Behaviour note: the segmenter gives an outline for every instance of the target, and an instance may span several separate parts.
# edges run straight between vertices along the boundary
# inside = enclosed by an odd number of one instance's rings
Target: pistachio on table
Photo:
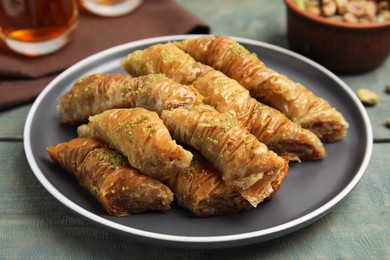
[[[390,94],[390,83],[386,85],[386,93]]]
[[[390,10],[389,3],[384,0],[294,0],[297,7],[301,9],[316,15],[336,20],[341,21],[352,23],[363,23],[380,22],[390,20]]]
[[[356,93],[358,97],[364,105],[371,106],[377,105],[379,97],[378,96],[375,92],[372,91],[367,89],[361,88],[362,89],[358,89]]]

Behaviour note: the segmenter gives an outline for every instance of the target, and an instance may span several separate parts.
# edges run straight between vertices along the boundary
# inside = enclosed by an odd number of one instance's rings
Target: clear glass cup
[[[33,57],[48,54],[57,51],[68,43],[71,37],[72,32],[76,29],[78,18],[78,9],[76,0],[0,0],[0,41],[9,49],[17,53]]]
[[[78,0],[80,9],[96,15],[110,17],[119,16],[127,14],[131,12],[139,6],[144,0]]]

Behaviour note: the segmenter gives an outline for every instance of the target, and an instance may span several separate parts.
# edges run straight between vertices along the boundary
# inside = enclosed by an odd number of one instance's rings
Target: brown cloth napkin
[[[95,53],[114,46],[128,42],[145,38],[167,35],[184,34],[206,34],[210,32],[209,26],[185,9],[174,0],[145,0],[143,4],[133,12],[124,16],[112,18],[101,17],[90,14],[80,13],[78,28],[74,34],[70,43],[58,52],[48,55],[35,58],[28,58],[0,50],[0,110],[31,101],[38,95],[41,91],[54,77],[67,68],[78,61]]]

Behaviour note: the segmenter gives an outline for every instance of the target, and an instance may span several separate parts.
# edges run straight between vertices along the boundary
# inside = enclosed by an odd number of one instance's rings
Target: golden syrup
[[[34,56],[49,53],[63,46],[69,39],[69,34],[76,28],[78,15],[77,4],[74,0],[2,0],[0,3],[0,37],[10,49],[23,54]]]

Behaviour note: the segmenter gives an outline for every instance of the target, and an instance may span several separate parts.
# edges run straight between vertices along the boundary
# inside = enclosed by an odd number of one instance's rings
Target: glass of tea
[[[71,37],[72,32],[76,29],[78,18],[78,9],[76,0],[0,0],[0,42],[7,48],[17,53],[33,57],[48,54],[57,51],[68,43]]]
[[[138,7],[144,0],[78,0],[81,11],[82,10],[96,15],[109,17],[125,15],[125,14],[129,13]]]

